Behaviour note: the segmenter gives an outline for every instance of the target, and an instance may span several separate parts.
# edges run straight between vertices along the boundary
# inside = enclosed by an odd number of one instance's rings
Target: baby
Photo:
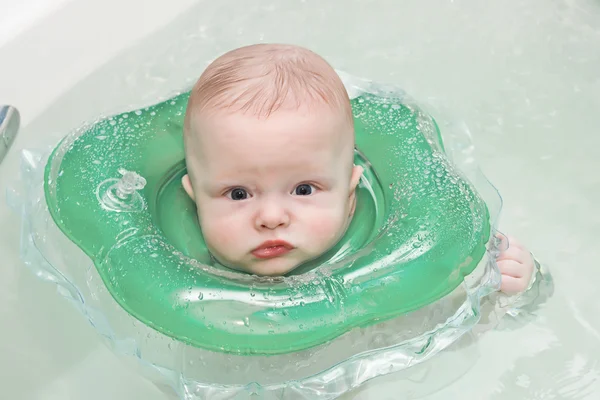
[[[354,165],[354,125],[349,97],[339,76],[325,60],[311,51],[293,45],[259,44],[233,50],[216,59],[203,73],[191,93],[185,118],[184,137],[188,174],[182,180],[184,189],[197,205],[199,221],[206,244],[212,255],[225,266],[259,275],[284,275],[300,265],[323,254],[340,240],[349,225],[355,209],[355,192],[363,171],[361,167]],[[502,291],[519,292],[527,288],[534,269],[531,254],[512,239],[509,248],[497,259],[502,273]]]

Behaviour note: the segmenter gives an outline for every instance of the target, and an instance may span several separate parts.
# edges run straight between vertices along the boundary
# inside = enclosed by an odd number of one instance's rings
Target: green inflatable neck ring
[[[358,191],[358,208],[348,232],[334,248],[309,265],[303,266],[289,276],[274,278],[257,277],[226,269],[213,262],[203,243],[193,204],[178,183],[185,172],[182,128],[188,92],[154,106],[122,114],[94,123],[65,138],[53,152],[46,167],[45,192],[49,211],[60,230],[90,257],[112,297],[132,316],[165,335],[196,347],[219,352],[264,355],[283,354],[318,346],[356,327],[368,326],[418,309],[452,292],[484,257],[491,230],[488,209],[479,195],[447,160],[437,126],[429,116],[399,99],[364,94],[352,100],[356,126],[356,161],[366,169]]]

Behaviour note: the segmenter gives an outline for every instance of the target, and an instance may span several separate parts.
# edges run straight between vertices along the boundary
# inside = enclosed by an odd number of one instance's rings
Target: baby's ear
[[[188,174],[187,174],[183,176],[182,181],[182,185],[184,189],[190,198],[195,202],[195,198],[190,178]]]
[[[350,186],[351,191],[353,194],[355,190],[359,183],[361,178],[364,171],[363,167],[361,166],[354,165],[353,167]]]
[[[354,165],[353,168],[351,177],[350,188],[349,201],[351,202],[350,207],[350,212],[349,217],[353,216],[356,208],[356,189],[364,171],[363,167]]]

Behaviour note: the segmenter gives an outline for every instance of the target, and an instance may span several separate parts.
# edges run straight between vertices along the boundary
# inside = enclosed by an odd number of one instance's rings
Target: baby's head
[[[345,87],[332,67],[318,55],[306,49],[289,45],[260,44],[236,49],[218,58],[203,73],[191,93],[185,119],[184,138],[188,174],[183,179],[183,187],[196,203],[201,229],[208,248],[216,259],[225,266],[259,275],[281,275],[322,254],[338,242],[347,229],[355,209],[355,191],[363,169],[353,164],[354,148],[354,127],[350,102]]]

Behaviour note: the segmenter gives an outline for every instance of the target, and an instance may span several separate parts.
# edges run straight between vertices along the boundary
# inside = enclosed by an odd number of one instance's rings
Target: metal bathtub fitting
[[[0,105],[0,164],[7,154],[18,132],[20,123],[20,116],[18,110],[12,106],[4,105]]]

